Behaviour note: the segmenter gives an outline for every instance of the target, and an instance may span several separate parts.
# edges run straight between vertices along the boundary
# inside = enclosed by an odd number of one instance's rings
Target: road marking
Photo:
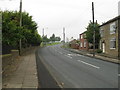
[[[80,60],[77,60],[80,62],[93,67],[99,69],[101,68],[99,67],[94,65]]]
[[[120,77],[120,74],[117,75]]]
[[[64,56],[66,56],[72,59],[72,57],[67,55]]]
[[[64,53],[60,52],[58,53],[62,54]]]
[[[77,55],[77,56],[84,57],[86,56],[78,54]]]

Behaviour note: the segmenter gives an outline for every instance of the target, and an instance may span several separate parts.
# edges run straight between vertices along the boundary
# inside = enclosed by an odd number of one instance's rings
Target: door
[[[103,48],[102,52],[103,51],[104,54],[105,52],[105,43],[102,43]]]

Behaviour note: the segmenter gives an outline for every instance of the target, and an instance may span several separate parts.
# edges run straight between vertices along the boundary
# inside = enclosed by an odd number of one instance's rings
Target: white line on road
[[[72,59],[72,57],[67,55],[64,56],[66,56]]]
[[[60,52],[58,53],[62,54],[64,53]]]
[[[120,74],[117,75],[120,77]]]
[[[80,62],[93,67],[99,69],[101,68],[99,67],[94,65],[80,60],[77,60]]]

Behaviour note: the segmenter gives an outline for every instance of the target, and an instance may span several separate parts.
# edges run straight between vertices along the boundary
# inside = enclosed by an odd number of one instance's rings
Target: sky
[[[95,20],[97,20],[99,24],[102,24],[102,22],[105,22],[117,16],[118,16],[118,3],[120,0],[22,0],[23,2],[23,6],[22,11],[26,11],[27,12],[32,16],[33,16],[33,20],[38,24],[38,31],[41,36],[43,35],[43,33],[42,29],[44,28],[44,35],[47,35],[48,37],[52,36],[53,32],[56,36],[60,36],[62,40],[63,38],[63,27],[65,27],[65,36],[70,40],[71,37],[78,39],[80,34],[85,31],[88,24],[92,18],[92,2],[94,2],[95,16]],[[19,11],[19,8],[20,0],[0,0],[0,9],[3,10],[15,10]]]

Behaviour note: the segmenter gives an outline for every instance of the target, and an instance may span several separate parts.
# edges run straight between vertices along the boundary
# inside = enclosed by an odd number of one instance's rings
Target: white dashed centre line
[[[100,69],[100,67],[94,65],[80,60],[77,60],[82,63],[90,66],[95,68]]]
[[[62,54],[64,53],[60,52],[58,53]]]
[[[120,77],[120,74],[117,75]]]
[[[64,56],[66,56],[72,59],[72,57],[67,55]]]

